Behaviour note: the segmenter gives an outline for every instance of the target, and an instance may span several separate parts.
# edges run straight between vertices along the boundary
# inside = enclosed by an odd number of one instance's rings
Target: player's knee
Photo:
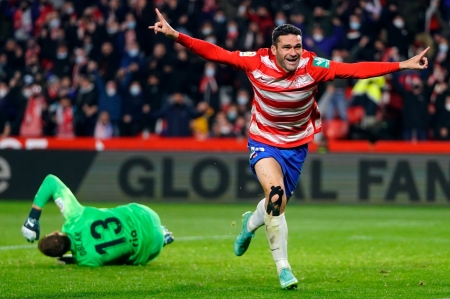
[[[268,199],[267,209],[266,210],[267,214],[275,216],[279,216],[281,213],[281,208],[283,200],[284,192],[283,188],[280,186],[271,186],[271,190]]]

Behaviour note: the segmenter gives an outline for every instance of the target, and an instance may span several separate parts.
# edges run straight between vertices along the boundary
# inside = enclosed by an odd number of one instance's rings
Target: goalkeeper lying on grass
[[[22,228],[22,234],[30,242],[38,241],[40,232],[39,221],[42,209],[48,200],[52,198],[58,206],[64,218],[62,232],[55,232],[47,235],[39,241],[38,248],[45,255],[58,258],[61,262],[78,264],[84,266],[98,266],[116,264],[145,264],[158,256],[163,246],[173,242],[172,233],[167,231],[165,227],[161,225],[159,216],[152,209],[139,204],[133,203],[112,208],[98,208],[82,206],[71,191],[60,179],[53,175],[48,175],[40,187],[35,197],[31,211]],[[69,251],[73,252],[72,257],[62,256]]]

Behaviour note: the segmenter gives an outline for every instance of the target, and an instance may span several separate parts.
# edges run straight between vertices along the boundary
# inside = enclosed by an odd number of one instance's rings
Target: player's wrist
[[[174,40],[178,39],[179,35],[179,32],[175,30],[172,31],[174,32],[172,32],[168,35],[167,36],[172,39]]]
[[[39,220],[42,211],[41,210],[34,207],[32,207],[28,217],[34,219]]]

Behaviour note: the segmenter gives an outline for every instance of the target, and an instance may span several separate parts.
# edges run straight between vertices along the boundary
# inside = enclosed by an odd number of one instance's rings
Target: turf
[[[240,229],[242,213],[254,207],[246,205],[155,204],[151,205],[178,239],[164,250],[157,260],[145,266],[113,266],[98,268],[87,268],[57,265],[53,259],[42,256],[35,248],[17,248],[12,246],[29,244],[21,237],[20,228],[29,210],[30,203],[0,202],[0,298],[258,298],[441,298],[450,298],[450,209],[446,207],[356,206],[289,206],[287,214],[289,229],[289,259],[294,272],[300,283],[297,291],[284,291],[279,288],[279,283],[263,228],[258,231],[247,253],[241,257],[233,256],[233,242]],[[42,233],[47,233],[60,228],[63,220],[54,204],[49,204],[44,211],[41,220]]]

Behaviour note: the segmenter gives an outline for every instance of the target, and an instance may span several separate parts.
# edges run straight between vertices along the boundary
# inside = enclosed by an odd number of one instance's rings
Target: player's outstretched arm
[[[419,54],[405,61],[399,62],[369,62],[347,63],[333,62],[333,67],[335,67],[335,78],[348,78],[361,79],[375,77],[384,75],[402,70],[410,69],[413,70],[425,70],[428,66],[428,61],[425,55],[428,51],[429,47],[423,51]]]
[[[400,62],[399,66],[401,70],[409,69],[414,70],[422,70],[427,68],[428,66],[428,61],[427,57],[425,57],[426,53],[429,51],[430,47],[427,47],[427,48],[417,55],[405,61]]]
[[[84,208],[77,200],[69,188],[57,177],[53,175],[47,175],[35,196],[31,210],[28,217],[22,227],[22,235],[30,242],[34,242],[35,240],[39,240],[40,229],[39,220],[43,208],[48,201],[48,200],[53,199],[58,206],[63,215],[64,219],[66,220],[72,217],[75,217],[83,212]]]
[[[255,70],[260,60],[255,57],[255,53],[244,55],[240,52],[236,51],[232,52],[224,49],[216,45],[199,39],[193,38],[178,32],[171,27],[156,7],[155,11],[159,20],[152,26],[148,26],[149,29],[154,31],[155,34],[161,33],[179,43],[195,54],[207,60],[230,65],[234,67],[246,71]]]

